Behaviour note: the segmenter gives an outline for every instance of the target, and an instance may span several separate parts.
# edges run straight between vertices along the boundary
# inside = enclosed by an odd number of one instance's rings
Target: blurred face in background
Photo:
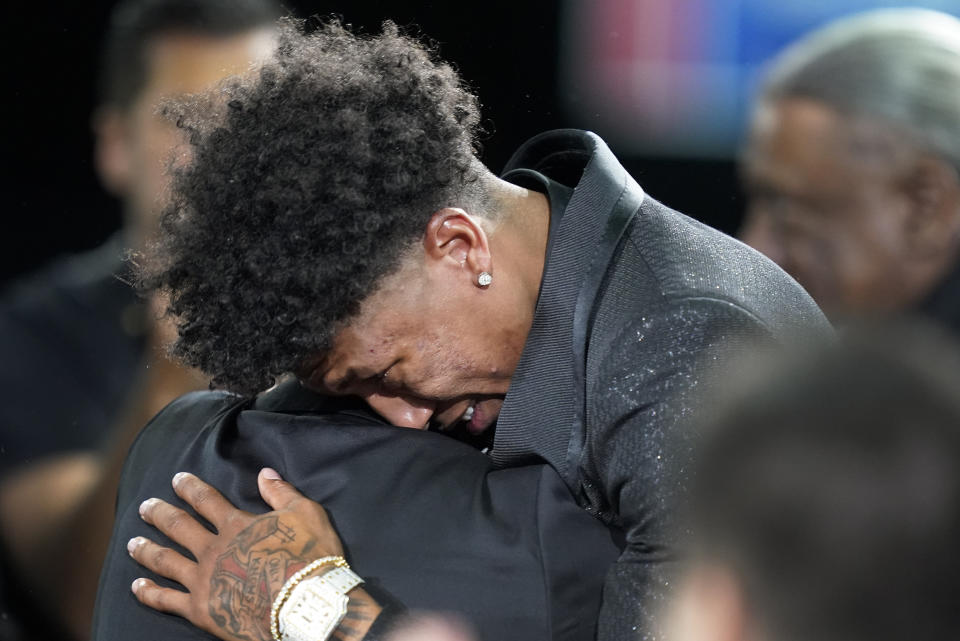
[[[269,55],[273,43],[270,29],[260,29],[223,38],[186,33],[172,33],[155,37],[147,48],[147,78],[141,93],[127,110],[105,105],[94,122],[97,141],[96,160],[99,173],[106,189],[124,201],[126,242],[133,247],[138,247],[152,231],[162,207],[169,181],[168,170],[178,155],[177,147],[183,141],[176,125],[157,112],[160,104],[165,100],[203,91],[225,78],[248,69],[252,63]]]
[[[878,122],[844,116],[822,103],[800,98],[785,98],[762,103],[754,115],[742,170],[749,206],[740,238],[769,257],[801,283],[832,319],[895,311],[910,307],[924,297],[943,275],[955,254],[952,238],[956,233],[956,176],[949,167],[905,143],[905,137]]]

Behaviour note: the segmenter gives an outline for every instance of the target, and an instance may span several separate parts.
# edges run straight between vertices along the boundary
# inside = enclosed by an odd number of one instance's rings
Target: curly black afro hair
[[[433,212],[445,206],[480,206],[484,170],[475,156],[480,106],[450,66],[436,59],[432,51],[386,22],[380,36],[357,36],[332,21],[307,34],[301,22],[285,19],[279,25],[278,47],[272,60],[246,75],[229,80],[213,94],[167,107],[167,111],[189,135],[192,161],[174,172],[171,202],[162,219],[159,236],[138,267],[138,284],[142,291],[158,290],[169,295],[169,311],[177,321],[179,337],[172,347],[173,355],[211,375],[214,385],[244,394],[256,394],[311,356],[326,351],[339,324],[349,319],[384,276],[396,269],[405,250],[419,238]]]

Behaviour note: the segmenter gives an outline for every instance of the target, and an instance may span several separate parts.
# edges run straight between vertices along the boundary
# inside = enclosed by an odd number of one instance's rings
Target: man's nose
[[[388,395],[376,393],[367,395],[364,398],[371,408],[392,424],[396,426],[420,429],[425,429],[436,408],[436,403],[431,401],[403,395]]]

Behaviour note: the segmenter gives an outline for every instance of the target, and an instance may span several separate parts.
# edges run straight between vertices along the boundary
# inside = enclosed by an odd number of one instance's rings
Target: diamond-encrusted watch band
[[[308,579],[310,581],[320,581],[328,584],[341,594],[345,594],[358,585],[364,582],[363,579],[356,574],[347,566],[339,566],[319,576]]]
[[[347,612],[348,598],[345,594],[364,581],[346,566],[339,566],[323,574],[305,579],[294,587],[280,609],[278,615],[280,637],[282,641],[325,641],[332,634]]]
[[[270,630],[273,641],[281,641],[279,626],[279,612],[282,606],[286,601],[294,587],[304,578],[310,573],[325,565],[332,564],[338,567],[347,565],[346,559],[339,555],[327,556],[316,559],[290,577],[282,587],[275,599],[272,605],[270,613]]]

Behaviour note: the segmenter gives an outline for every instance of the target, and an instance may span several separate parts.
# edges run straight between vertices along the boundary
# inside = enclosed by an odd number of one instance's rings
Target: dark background
[[[0,253],[0,283],[42,264],[59,253],[94,247],[120,225],[119,206],[101,190],[92,166],[91,116],[101,35],[113,2],[108,0],[35,2],[8,15],[5,44],[6,108],[6,143],[4,156],[5,226]],[[338,14],[349,24],[374,32],[387,17],[401,25],[414,26],[438,43],[442,57],[454,63],[482,100],[486,136],[483,141],[483,160],[497,172],[521,142],[540,131],[560,127],[578,127],[577,119],[559,110],[558,56],[564,44],[559,37],[561,14],[559,0],[496,0],[464,3],[417,0],[363,0],[343,1],[303,0],[284,3],[299,16]],[[738,224],[742,200],[737,188],[735,165],[729,161],[619,156],[647,192],[671,206],[730,233]],[[606,140],[617,154],[617,140]]]

